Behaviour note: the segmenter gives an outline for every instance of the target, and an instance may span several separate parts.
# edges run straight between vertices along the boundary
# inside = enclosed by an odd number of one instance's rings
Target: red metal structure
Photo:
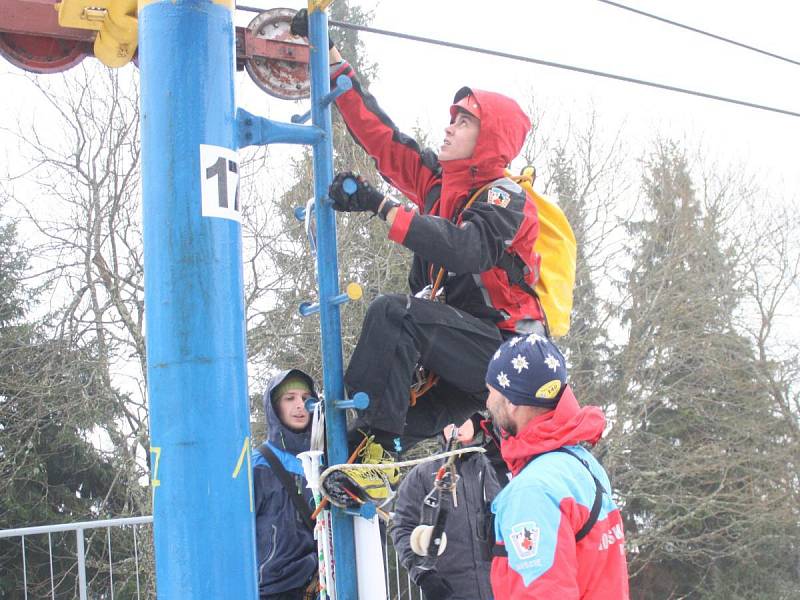
[[[59,26],[57,6],[59,0],[0,0],[0,55],[19,68],[36,73],[57,73],[73,67],[86,57],[94,55],[95,30]],[[236,46],[237,70],[246,69],[257,85],[270,94],[280,98],[293,99],[308,97],[309,91],[308,69],[309,55],[308,46],[290,34],[289,26],[294,10],[273,9],[257,15],[248,26],[236,28]]]
[[[58,13],[55,8],[56,0],[1,0],[0,5],[0,54],[17,67],[36,73],[53,73],[65,70],[77,64],[85,57],[93,54],[93,42],[96,35],[94,31],[61,27],[58,22]]]

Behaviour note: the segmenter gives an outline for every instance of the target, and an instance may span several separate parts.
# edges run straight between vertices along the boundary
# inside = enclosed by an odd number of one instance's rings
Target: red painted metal
[[[55,0],[0,0],[0,55],[19,68],[36,73],[53,73],[65,70],[77,64],[85,57],[92,54],[92,45],[95,35],[94,31],[59,27],[58,14],[55,8]]]
[[[56,0],[0,0],[0,31],[14,33],[56,37],[60,39],[71,39],[87,41],[95,40],[96,31],[60,27],[58,23],[58,14],[55,8]]]
[[[308,65],[308,48],[301,39],[291,34],[290,23],[296,11],[290,9],[276,8],[267,10],[255,16],[242,35],[242,52],[245,56],[244,65],[252,79],[261,89],[278,98],[295,100],[310,97],[310,81]]]
[[[60,72],[75,66],[84,58],[92,54],[93,45],[89,42],[72,39],[60,39],[51,37],[3,32],[0,36],[0,54],[10,62],[21,69],[36,73],[45,74]]]
[[[55,5],[58,0],[0,0],[0,55],[19,68],[37,73],[53,73],[65,70],[77,64],[85,57],[93,55],[92,45],[96,35],[96,31],[59,27]],[[246,68],[257,85],[269,93],[281,98],[296,99],[308,97],[309,92],[308,71],[309,53],[308,46],[289,32],[289,27],[294,11],[286,9],[272,9],[256,16],[247,28],[236,27],[237,69]]]

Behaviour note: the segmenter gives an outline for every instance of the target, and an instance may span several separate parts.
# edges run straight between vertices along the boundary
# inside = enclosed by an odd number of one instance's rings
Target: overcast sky
[[[379,76],[372,89],[382,105],[404,130],[418,124],[433,133],[433,141],[439,144],[453,92],[464,84],[504,92],[526,104],[532,93],[551,121],[584,115],[593,107],[610,133],[622,126],[635,154],[658,132],[685,141],[691,146],[702,145],[708,157],[726,164],[741,164],[758,175],[761,184],[788,201],[800,195],[800,171],[797,167],[800,119],[545,67],[363,33],[369,59],[379,64]],[[592,0],[434,0],[350,0],[374,11],[374,26],[669,84],[800,112],[800,67],[692,33]],[[724,0],[626,0],[622,3],[800,61],[800,2],[785,0],[748,1]],[[4,126],[17,111],[36,113],[40,99],[22,89],[16,69],[0,59],[0,120]],[[272,118],[286,120],[301,109],[297,104],[268,97],[242,73],[236,75],[239,104]],[[265,7],[276,5],[269,0],[241,0],[242,4]],[[280,5],[294,8],[305,6],[305,0],[284,0]],[[244,25],[255,15],[239,11],[235,20]]]
[[[800,118],[792,117],[545,67],[369,34],[362,34],[370,60],[379,63],[379,76],[373,88],[375,96],[401,128],[408,129],[418,123],[433,133],[438,145],[448,116],[447,108],[455,90],[465,85],[505,92],[526,103],[532,92],[551,120],[560,114],[585,115],[593,106],[611,133],[623,124],[634,153],[658,132],[703,148],[707,158],[727,164],[741,164],[758,175],[761,185],[788,201],[798,196],[800,177],[798,166]],[[373,26],[513,53],[682,87],[800,112],[800,67],[686,31],[592,0],[496,0],[489,2],[474,0],[364,0],[358,3],[374,10]],[[800,2],[771,0],[756,3],[737,0],[674,0],[667,2],[632,0],[621,3],[800,61]],[[286,119],[298,109],[290,102],[264,99],[241,74],[238,87],[240,102],[257,110],[267,104],[271,118]],[[282,3],[296,9],[306,5],[302,0]],[[238,21],[245,24],[253,14],[239,13]],[[250,0],[249,5],[270,6],[265,0]]]

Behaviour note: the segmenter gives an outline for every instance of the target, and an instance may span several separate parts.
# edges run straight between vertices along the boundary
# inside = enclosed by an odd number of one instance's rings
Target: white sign
[[[214,217],[231,219],[241,223],[241,210],[239,198],[239,173],[238,152],[224,147],[200,144],[200,166],[202,213],[203,217]]]

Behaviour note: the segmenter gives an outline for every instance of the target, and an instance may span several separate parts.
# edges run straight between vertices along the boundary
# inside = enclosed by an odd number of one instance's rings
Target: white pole
[[[359,517],[354,518],[354,530],[359,598],[363,600],[370,599],[382,599],[387,598],[380,530],[379,518],[375,516],[369,520]]]

